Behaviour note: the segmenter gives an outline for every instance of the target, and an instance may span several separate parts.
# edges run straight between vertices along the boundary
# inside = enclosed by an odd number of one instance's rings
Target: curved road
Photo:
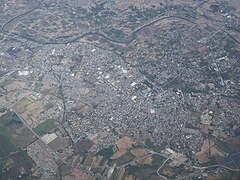
[[[7,28],[10,24],[10,28],[12,26],[11,23],[15,21],[17,21],[17,19],[22,17],[34,11],[39,8],[41,4],[40,2],[35,0],[36,1],[32,3],[34,4],[35,3],[36,4],[35,7],[30,10],[19,15],[5,22],[1,27],[1,31],[3,32],[12,34],[28,40],[34,42],[36,42],[42,44],[65,44],[72,43],[89,35],[97,35],[104,38],[109,41],[112,42],[117,43],[121,43],[126,44],[131,42],[135,39],[138,32],[144,28],[152,25],[157,22],[161,20],[173,18],[176,19],[180,19],[188,22],[192,24],[197,24],[183,17],[175,16],[176,15],[168,16],[163,16],[166,14],[161,14],[154,20],[153,20],[150,22],[139,27],[130,33],[125,39],[121,40],[112,39],[99,32],[88,32],[76,37],[72,39],[68,39],[65,41],[51,41],[45,42],[19,33],[13,32]]]
[[[91,35],[97,35],[104,38],[109,41],[111,42],[118,43],[122,43],[126,44],[131,42],[135,39],[138,32],[144,28],[154,24],[155,23],[161,20],[172,18],[179,19],[186,21],[193,24],[197,24],[183,17],[175,16],[174,15],[170,16],[163,16],[164,14],[159,15],[158,18],[144,25],[139,27],[135,30],[131,32],[131,34],[127,37],[125,39],[121,40],[112,39],[99,32],[88,32],[81,35],[72,39],[60,42],[54,41],[55,40],[46,42],[39,40],[33,38],[19,33],[13,32],[7,29],[7,26],[14,21],[18,20],[17,19],[22,17],[34,11],[39,8],[41,4],[39,1],[35,0],[36,1],[32,3],[34,4],[35,3],[36,4],[35,7],[30,10],[19,15],[5,22],[1,27],[1,31],[15,35],[33,42],[36,42],[42,44],[65,44],[72,43],[86,36]],[[223,30],[227,35],[227,36],[233,40],[237,43],[240,44],[240,42],[227,32],[228,31]]]
[[[167,162],[170,158],[167,158],[159,168],[158,168],[157,172],[158,176],[164,179],[165,180],[167,180],[167,178],[159,173],[159,172]]]

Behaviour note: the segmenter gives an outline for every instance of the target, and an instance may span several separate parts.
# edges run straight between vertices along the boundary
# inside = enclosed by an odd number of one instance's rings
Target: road
[[[167,162],[170,158],[167,158],[163,163],[158,169],[157,172],[158,176],[166,180],[167,180],[167,178],[159,173],[159,172]]]
[[[42,44],[67,44],[75,42],[89,35],[97,35],[102,37],[111,42],[117,43],[121,43],[126,44],[131,42],[135,39],[138,32],[144,28],[152,25],[157,22],[161,20],[168,19],[176,19],[183,20],[196,25],[196,23],[189,20],[183,17],[172,15],[171,16],[169,15],[161,14],[155,19],[151,21],[146,23],[132,31],[127,37],[121,40],[112,39],[106,36],[102,33],[98,31],[99,32],[88,32],[81,35],[72,39],[68,39],[64,41],[60,42],[56,41],[50,41],[46,42],[39,40],[35,39],[32,37],[21,34],[15,32],[11,32],[11,30],[7,28],[7,26],[11,26],[11,23],[15,21],[18,22],[18,18],[20,18],[34,11],[39,8],[41,4],[40,2],[35,0],[34,2],[31,2],[36,4],[32,9],[17,16],[7,21],[1,26],[1,30],[6,33],[15,35],[33,42],[36,42]],[[240,44],[240,42],[233,37],[226,31],[224,29],[223,33],[224,32],[232,39],[239,44]]]
[[[110,168],[111,166],[105,165],[103,166],[93,166],[77,165],[75,166],[68,163],[64,160],[60,158],[58,154],[54,151],[52,150],[50,146],[43,141],[39,135],[35,133],[32,129],[21,117],[15,110],[10,107],[9,109],[13,111],[20,119],[27,128],[36,136],[38,140],[42,141],[47,147],[51,149],[52,152],[58,159],[59,160],[64,164],[70,167],[77,168]],[[171,159],[171,155],[170,157],[166,157],[165,155],[158,153],[154,151],[149,151],[148,154],[137,159],[135,159],[129,162],[122,165],[114,166],[112,166],[114,168],[118,168],[125,167],[130,164],[151,156],[155,154],[156,155],[158,155],[167,158],[158,169],[157,172],[158,176],[166,180],[168,179],[159,173],[160,171],[168,161],[169,160]],[[192,166],[192,168],[202,170],[210,168],[221,167],[232,171],[239,172],[240,170],[240,169],[233,169],[226,166],[220,165],[211,165],[213,166],[208,166],[202,167]]]
[[[231,171],[238,172],[240,172],[240,169],[233,169],[223,165],[214,165],[210,166],[206,166],[202,167],[192,166],[192,168],[202,170],[212,168],[221,167]]]
[[[111,168],[109,167],[118,168],[124,167],[131,164],[132,163],[143,159],[151,156],[155,154],[159,154],[154,152],[153,151],[149,151],[149,153],[139,158],[133,160],[122,165],[114,166],[110,166],[106,165],[102,166],[91,166],[81,165],[77,165],[75,166],[68,163],[66,161],[59,157],[59,155],[54,151],[53,151],[51,147],[43,141],[39,135],[35,133],[32,129],[24,120],[13,108],[9,107],[9,109],[15,113],[20,119],[25,126],[35,135],[37,139],[41,141],[46,147],[51,149],[52,152],[57,158],[59,160],[64,164],[70,167],[77,168]],[[162,167],[167,162],[165,162],[160,166]]]

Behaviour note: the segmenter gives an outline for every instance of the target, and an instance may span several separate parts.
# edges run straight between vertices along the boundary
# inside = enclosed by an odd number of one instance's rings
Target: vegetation
[[[21,122],[21,121],[17,115],[13,112],[8,111],[8,112],[0,117],[0,127],[4,127],[8,125],[11,121],[16,121]]]
[[[17,153],[12,155],[8,158],[4,159],[5,160],[0,161],[0,171],[3,168],[9,166],[7,167],[9,168],[5,168],[5,171],[0,173],[0,179],[18,179],[16,178],[20,175],[23,177],[20,179],[30,179],[28,178],[31,174],[31,169],[33,165],[34,162],[33,161],[28,155],[26,151],[20,151]],[[12,162],[11,166],[8,165],[10,158],[13,163]],[[24,176],[22,173],[24,169]]]
[[[196,118],[195,119],[196,123],[200,123],[201,121],[201,113],[196,111],[194,111],[193,113],[192,111],[192,116]]]
[[[126,153],[127,154],[125,154],[119,158],[115,160],[116,164],[119,165],[125,164],[135,159],[135,157],[130,151],[129,149]]]
[[[215,156],[211,156],[209,159],[209,160],[206,165],[211,166],[212,165],[216,165],[217,164],[217,160]]]
[[[240,177],[240,172],[239,171],[237,172],[231,172],[232,178],[231,178],[232,180],[234,176],[236,178]]]
[[[167,159],[165,157],[157,155],[153,155],[153,160],[152,164],[155,165],[159,165],[163,164],[163,162]]]
[[[100,150],[97,154],[98,155],[105,157],[107,159],[109,159],[114,153],[113,149],[111,148],[113,147],[108,147],[110,148],[104,148]]]
[[[145,140],[145,144],[147,147],[152,148],[154,147],[154,144],[149,138]]]
[[[132,175],[139,177],[141,177],[143,179],[151,179],[152,176],[156,175],[156,172],[159,167],[159,165],[143,165],[139,166],[131,166],[126,169],[127,174]]]
[[[224,142],[217,138],[215,142],[215,145],[223,151],[225,152],[229,152],[230,150],[229,146],[228,146],[227,142]]]
[[[233,47],[234,49],[235,43],[234,45],[234,41],[230,40],[227,40],[226,45],[225,43],[224,50],[226,50],[227,52],[230,51]]]
[[[37,127],[33,128],[33,131],[40,136],[41,136],[47,133],[55,127],[54,122],[54,120],[53,119],[49,119],[44,122],[38,125]]]
[[[55,106],[51,103],[47,103],[45,107],[48,109],[52,108],[53,107]]]
[[[0,157],[3,157],[8,155],[12,152],[16,151],[17,149],[13,143],[11,141],[7,131],[6,128],[0,127]]]
[[[0,117],[0,157],[3,157],[8,155],[12,152],[16,151],[17,150],[16,146],[12,143],[7,127],[12,121],[15,121],[20,122],[20,120],[14,112],[12,112],[8,111],[8,112]]]
[[[12,80],[6,79],[8,80],[4,80],[4,81],[0,83],[0,87],[2,87],[2,88],[12,83],[13,82],[15,81],[13,80]]]
[[[160,152],[166,148],[167,144],[167,142],[163,142],[163,144],[162,142],[160,146],[156,146],[152,149],[155,151],[160,153]]]

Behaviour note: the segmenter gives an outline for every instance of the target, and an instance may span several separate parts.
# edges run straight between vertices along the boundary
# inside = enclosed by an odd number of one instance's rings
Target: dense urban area
[[[240,176],[240,6],[240,0],[63,0],[1,0],[0,5],[0,174],[0,179],[87,180],[169,180],[175,179],[238,180]]]

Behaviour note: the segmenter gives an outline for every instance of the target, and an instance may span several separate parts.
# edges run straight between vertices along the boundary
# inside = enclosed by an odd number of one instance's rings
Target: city
[[[131,2],[116,0],[90,2],[86,0],[63,1],[45,0],[40,2],[23,0],[19,1],[1,2],[0,67],[0,179],[62,179],[66,180],[97,179],[127,180],[144,179],[238,179],[240,175],[240,61],[240,2],[209,0],[172,1],[140,0]]]

